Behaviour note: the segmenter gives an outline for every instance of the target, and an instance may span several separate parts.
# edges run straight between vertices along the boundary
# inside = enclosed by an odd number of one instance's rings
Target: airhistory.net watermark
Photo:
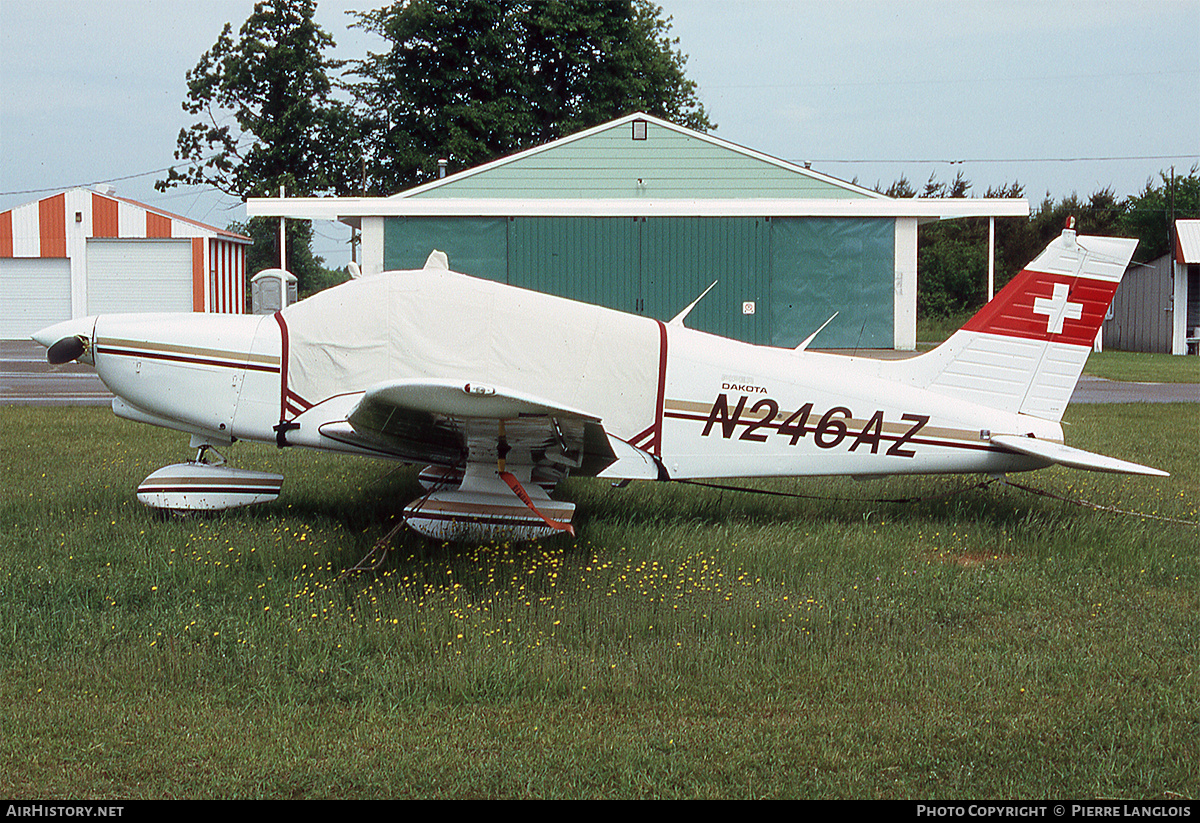
[[[123,817],[124,806],[95,805],[81,804],[60,805],[50,804],[32,803],[30,804],[6,804],[5,811],[5,817],[69,817],[90,818]]]

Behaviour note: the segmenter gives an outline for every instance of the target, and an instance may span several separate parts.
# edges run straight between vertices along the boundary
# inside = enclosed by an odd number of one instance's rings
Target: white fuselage
[[[190,314],[109,315],[70,321],[54,329],[88,337],[98,375],[115,395],[114,410],[124,417],[189,432],[213,443],[244,439],[355,453],[371,453],[320,433],[323,427],[343,422],[370,384],[394,379],[398,367],[431,377],[477,382],[529,391],[533,380],[542,396],[598,416],[609,434],[651,455],[671,478],[816,475],[856,475],[1018,471],[1044,467],[1048,462],[991,446],[990,434],[1032,434],[1042,440],[1062,442],[1060,425],[1031,416],[995,410],[909,384],[905,361],[882,363],[872,360],[751,345],[656,321],[483,281],[472,281],[471,288],[488,294],[488,324],[530,324],[570,309],[572,329],[589,322],[588,351],[553,350],[556,380],[529,371],[525,350],[504,351],[494,340],[488,346],[496,355],[483,366],[477,356],[446,360],[437,350],[436,334],[420,345],[406,342],[389,366],[338,384],[336,368],[318,395],[299,402],[291,395],[287,371],[296,358],[286,337],[298,337],[306,314],[288,310],[277,316]],[[415,305],[429,305],[444,297],[445,288],[433,282]],[[407,318],[408,328],[421,328],[421,316]],[[620,477],[620,461],[602,476]],[[611,353],[601,369],[596,353]],[[355,280],[338,299],[354,295]],[[510,311],[503,299],[516,293]]]

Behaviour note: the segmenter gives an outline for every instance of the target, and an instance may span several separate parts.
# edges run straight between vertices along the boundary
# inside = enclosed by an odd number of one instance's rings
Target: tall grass
[[[236,465],[284,472],[284,493],[276,503],[205,517],[161,517],[135,503],[131,491],[150,470],[187,457],[184,437],[119,421],[104,410],[1,409],[0,602],[0,792],[11,797],[338,797],[377,796],[602,797],[1194,797],[1200,787],[1200,689],[1195,668],[1200,625],[1200,564],[1196,526],[1103,513],[1001,486],[911,505],[763,497],[671,484],[611,485],[573,478],[558,493],[579,503],[578,538],[467,547],[435,544],[403,531],[379,571],[342,577],[391,526],[416,487],[412,471],[385,464],[239,444],[228,451]],[[1195,523],[1200,502],[1194,406],[1097,406],[1070,410],[1069,442],[1169,469],[1172,478],[1129,478],[1050,469],[1020,480],[1055,493]],[[778,480],[763,487],[859,499],[942,493],[974,482],[963,478],[907,478],[871,482]]]

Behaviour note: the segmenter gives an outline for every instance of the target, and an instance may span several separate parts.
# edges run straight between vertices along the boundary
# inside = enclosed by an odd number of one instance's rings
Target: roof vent
[[[632,120],[632,140],[647,140],[647,120]]]

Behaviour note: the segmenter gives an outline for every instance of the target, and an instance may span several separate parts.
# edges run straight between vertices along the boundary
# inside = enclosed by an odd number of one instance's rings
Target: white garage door
[[[134,312],[192,312],[192,261],[190,240],[151,240],[88,240],[87,245],[87,314]]]
[[[2,258],[0,262],[0,339],[29,339],[33,333],[52,324],[71,319],[71,284],[70,261],[66,259],[20,258]]]

